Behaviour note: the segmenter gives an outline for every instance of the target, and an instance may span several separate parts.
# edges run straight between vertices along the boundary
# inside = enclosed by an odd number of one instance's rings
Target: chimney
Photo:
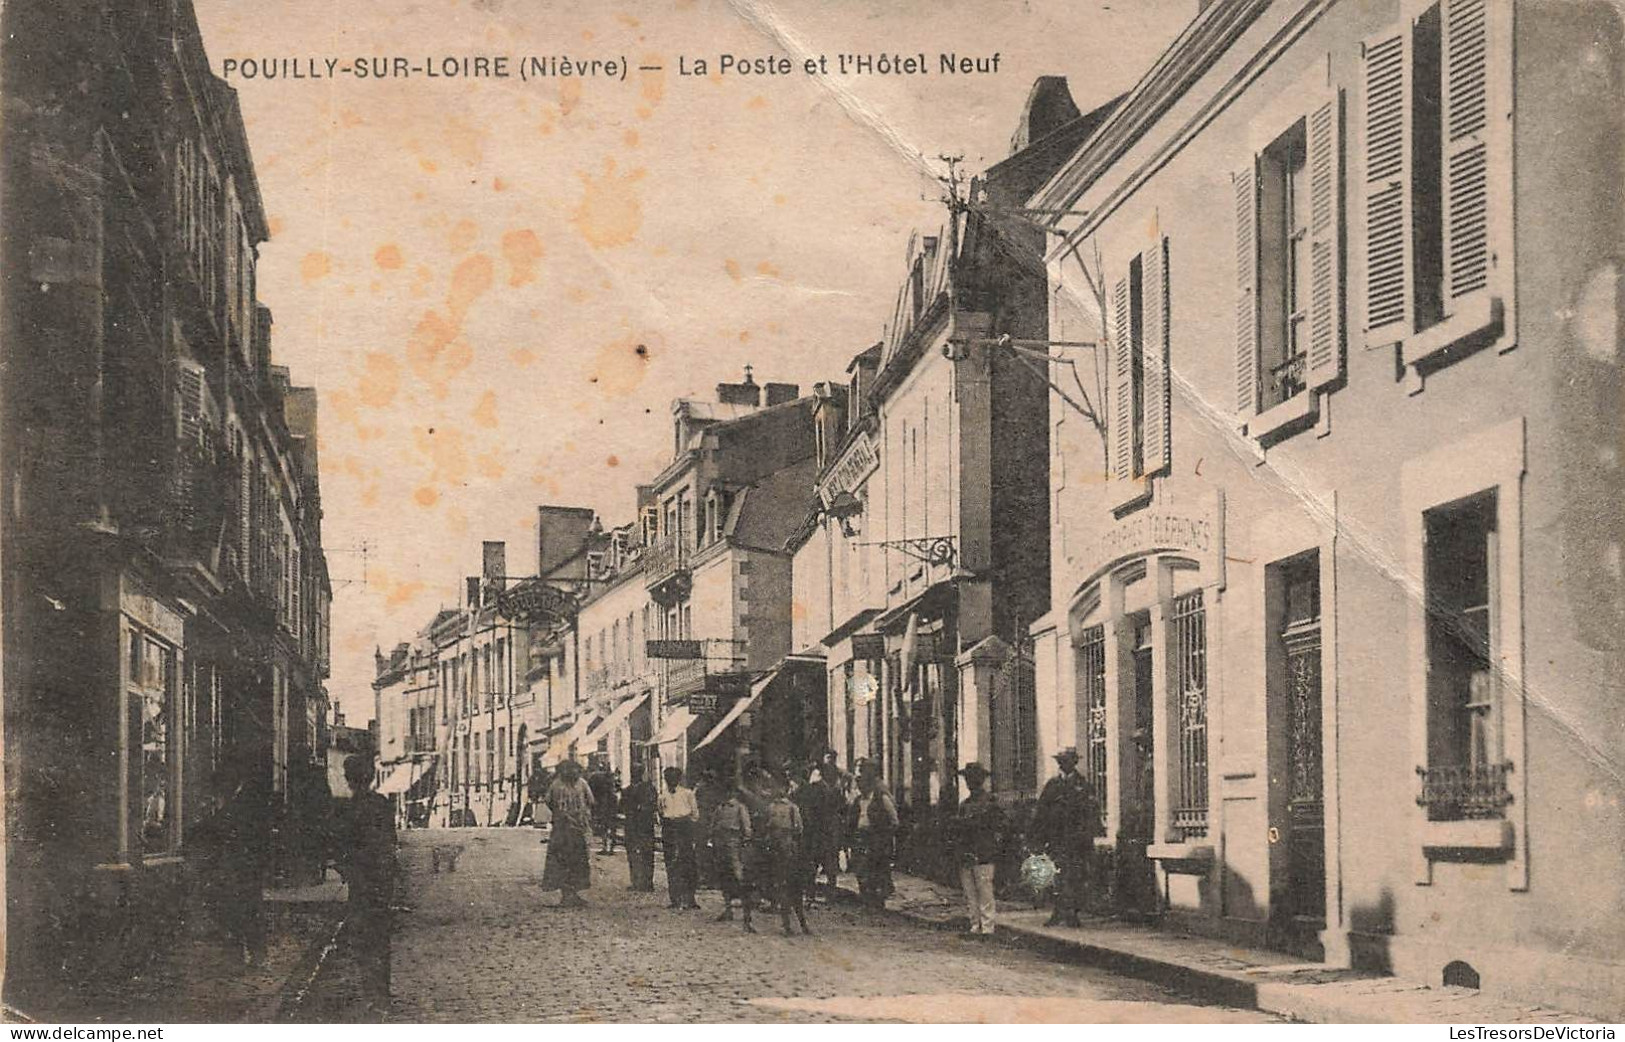
[[[500,592],[505,589],[506,565],[505,560],[505,543],[501,541],[484,541],[482,545],[482,575],[487,591]]]
[[[766,405],[770,407],[776,405],[795,400],[799,397],[799,385],[795,384],[770,382],[765,385],[766,399]]]
[[[761,388],[753,380],[752,367],[747,364],[744,368],[744,381],[738,384],[720,383],[716,386],[717,401],[722,404],[739,405],[758,407],[761,402]]]
[[[538,575],[545,576],[555,575],[560,566],[581,554],[591,530],[595,515],[591,508],[543,505],[538,508],[537,544],[538,548]],[[584,561],[578,561],[576,567],[577,574],[556,577],[580,578],[584,573]]]
[[[1066,77],[1048,75],[1038,77],[1030,91],[1011,143],[1011,154],[1021,151],[1079,117],[1080,113],[1070,93]]]
[[[466,578],[467,607],[472,610],[477,610],[481,605],[481,578],[476,576]]]

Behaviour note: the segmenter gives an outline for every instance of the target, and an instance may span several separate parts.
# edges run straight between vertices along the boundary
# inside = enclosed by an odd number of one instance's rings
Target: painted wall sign
[[[846,450],[835,466],[818,485],[818,492],[825,507],[829,508],[835,496],[842,492],[854,492],[879,466],[879,457],[867,432],[860,432],[858,436]]]
[[[1100,532],[1094,540],[1084,545],[1073,559],[1093,577],[1123,561],[1165,552],[1180,553],[1194,558],[1213,581],[1223,582],[1223,499],[1217,494],[1204,510],[1153,507],[1133,513]]]

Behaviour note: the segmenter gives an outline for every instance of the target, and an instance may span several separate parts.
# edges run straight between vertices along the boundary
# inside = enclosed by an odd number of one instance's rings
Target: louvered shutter
[[[1115,285],[1113,303],[1111,445],[1110,476],[1117,481],[1132,478],[1132,358],[1129,281],[1125,277]]]
[[[1159,235],[1154,246],[1142,255],[1143,414],[1144,418],[1143,441],[1144,470],[1147,475],[1160,474],[1170,463],[1170,410],[1168,258],[1167,238]]]
[[[1238,416],[1244,424],[1256,413],[1258,397],[1257,212],[1256,158],[1233,174],[1235,205],[1236,264],[1235,301],[1236,337],[1236,399]]]
[[[1447,305],[1487,287],[1493,262],[1489,240],[1488,142],[1489,120],[1488,62],[1491,44],[1487,0],[1447,0],[1441,5],[1444,240],[1444,289]]]
[[[203,446],[206,436],[207,408],[205,402],[206,390],[203,366],[189,360],[181,360],[176,363],[177,382],[178,427],[177,433],[182,444],[189,446]]]
[[[1339,97],[1335,94],[1308,115],[1306,131],[1306,171],[1310,190],[1307,385],[1312,391],[1341,377],[1343,367],[1341,270],[1342,266],[1341,211],[1341,114]]]
[[[1366,40],[1364,51],[1364,83],[1365,313],[1366,341],[1369,346],[1398,342],[1413,331],[1412,221],[1409,182],[1412,169],[1411,87],[1412,67],[1409,28],[1396,28]]]

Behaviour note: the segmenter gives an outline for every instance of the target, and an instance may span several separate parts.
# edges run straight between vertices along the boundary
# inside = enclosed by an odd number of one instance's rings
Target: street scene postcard
[[[3,1009],[12,1038],[162,1038],[160,1025],[375,1024],[1408,1024],[1451,1038],[1614,1039],[1625,1000],[1625,7],[1614,0],[5,0],[0,6],[0,639],[4,785]]]

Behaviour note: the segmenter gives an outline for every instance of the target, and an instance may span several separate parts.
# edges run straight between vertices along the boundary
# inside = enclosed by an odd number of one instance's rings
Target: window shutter
[[[178,416],[178,437],[183,444],[200,446],[205,443],[208,412],[206,401],[207,392],[203,366],[184,358],[176,363]]]
[[[1364,51],[1364,162],[1366,302],[1365,307],[1366,342],[1369,346],[1398,342],[1412,331],[1413,286],[1411,238],[1411,202],[1408,183],[1412,169],[1411,88],[1412,66],[1409,27],[1391,29],[1366,41]]]
[[[1492,261],[1489,245],[1488,134],[1489,127],[1488,66],[1491,44],[1487,0],[1445,0],[1441,7],[1444,210],[1444,274],[1446,302],[1455,301],[1487,287]]]
[[[1343,367],[1341,285],[1342,249],[1341,226],[1341,123],[1340,100],[1336,92],[1323,104],[1311,112],[1306,123],[1306,169],[1310,189],[1309,250],[1310,255],[1307,369],[1307,385],[1312,391],[1341,377]]]
[[[1113,479],[1126,480],[1132,478],[1132,394],[1130,308],[1130,292],[1128,278],[1123,278],[1115,285],[1113,303],[1112,371],[1111,454],[1110,475]]]
[[[1243,424],[1256,413],[1258,400],[1257,257],[1257,187],[1256,157],[1234,175],[1236,252],[1236,371],[1237,413]]]
[[[1144,468],[1146,475],[1158,474],[1170,464],[1170,388],[1168,324],[1169,316],[1167,238],[1159,235],[1154,246],[1142,256],[1142,333],[1144,341],[1143,400],[1144,429],[1143,434]]]

